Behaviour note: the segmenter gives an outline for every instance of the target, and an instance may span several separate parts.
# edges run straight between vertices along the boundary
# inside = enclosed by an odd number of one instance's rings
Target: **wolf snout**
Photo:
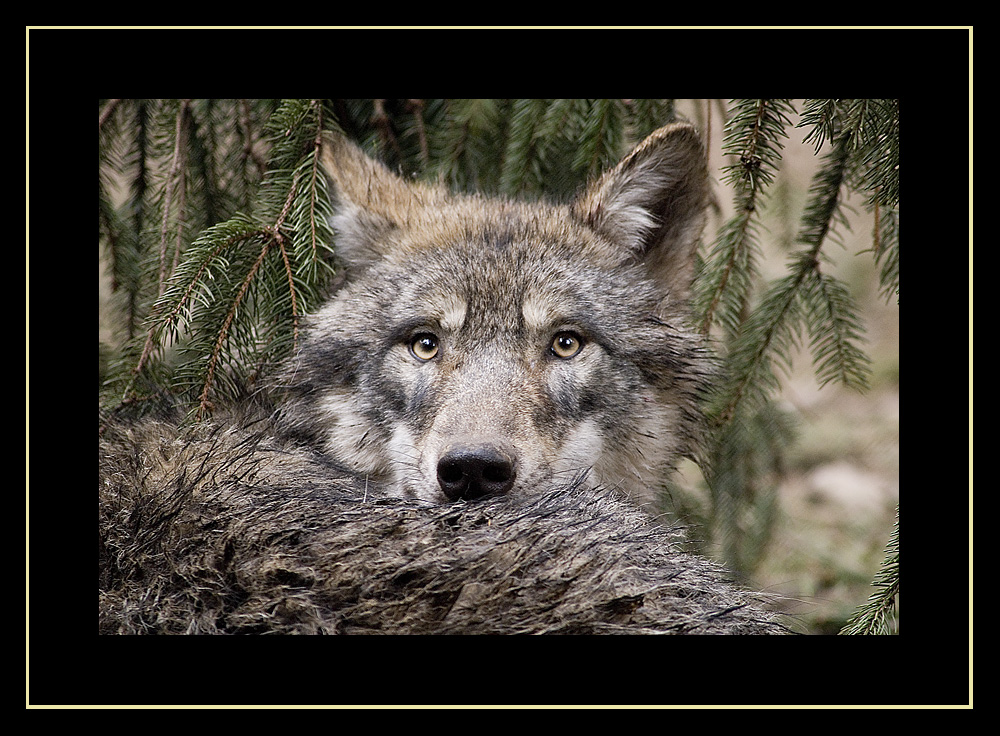
[[[462,499],[469,500],[505,494],[513,487],[516,477],[516,465],[513,453],[495,444],[460,444],[451,447],[440,457],[437,468],[438,481],[442,492],[451,501]]]

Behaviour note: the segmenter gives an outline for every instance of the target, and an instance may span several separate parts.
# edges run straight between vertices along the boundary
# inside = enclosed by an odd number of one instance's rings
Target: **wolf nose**
[[[489,496],[506,494],[512,487],[516,477],[516,471],[513,459],[506,453],[494,445],[481,445],[477,446],[459,446],[451,448],[440,458],[437,469],[439,484],[446,497],[450,500],[466,499],[471,500]]]

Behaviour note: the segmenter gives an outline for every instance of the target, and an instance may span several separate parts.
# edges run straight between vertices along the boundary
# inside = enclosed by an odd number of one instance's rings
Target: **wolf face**
[[[685,324],[694,252],[702,227],[708,177],[701,142],[689,125],[670,125],[655,132],[568,206],[453,195],[443,189],[404,181],[342,138],[325,138],[322,157],[335,193],[336,248],[344,263],[346,277],[329,302],[312,317],[306,339],[283,377],[289,394],[284,411],[285,428],[315,441],[331,458],[402,496],[434,502],[507,494],[528,494],[586,474],[588,484],[617,490],[642,503],[650,502],[679,457],[695,450],[699,433],[698,397],[711,372],[701,338]]]

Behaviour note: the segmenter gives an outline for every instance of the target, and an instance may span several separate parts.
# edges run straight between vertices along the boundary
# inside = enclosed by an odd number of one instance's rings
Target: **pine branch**
[[[698,286],[696,312],[701,314],[700,331],[707,336],[713,323],[721,325],[729,337],[735,335],[739,330],[757,272],[756,262],[760,255],[758,236],[759,222],[753,214],[755,205],[749,204],[750,209],[745,208],[726,223],[720,230],[707,259],[703,262],[700,276],[697,281]]]
[[[863,328],[857,316],[856,308],[844,284],[833,277],[814,269],[811,277],[806,283],[805,301],[810,305],[807,320],[812,337],[811,346],[817,378],[821,387],[833,380],[860,392],[869,389],[870,359],[856,344],[862,341]]]
[[[774,358],[781,359],[787,371],[791,365],[791,356],[798,344],[797,331],[801,317],[800,288],[810,269],[807,265],[795,270],[789,275],[774,282],[759,304],[741,326],[741,331],[731,343],[728,361],[729,377],[711,405],[709,412],[714,425],[724,425],[731,421],[741,403],[761,404],[768,394],[778,389],[779,383],[772,367]]]
[[[186,136],[190,110],[190,100],[181,100],[175,117],[175,133],[172,160],[167,174],[162,209],[162,216],[160,232],[158,290],[161,295],[169,275],[170,264],[167,258],[167,243],[171,227],[171,215],[174,214],[178,223],[176,236],[177,254],[179,256],[181,233],[180,225],[184,220],[184,211],[183,207],[184,191],[183,171],[186,154]],[[175,200],[175,194],[179,191],[179,201]]]
[[[635,99],[622,101],[627,113],[628,134],[631,142],[637,142],[644,139],[658,128],[676,119],[674,100],[670,99]]]
[[[789,275],[776,281],[741,327],[731,346],[729,358],[730,378],[713,405],[712,414],[717,425],[731,421],[740,402],[760,403],[779,386],[772,364],[776,358],[790,370],[793,349],[798,346],[798,333],[805,326],[810,331],[819,380],[824,383],[837,378],[849,386],[861,389],[867,387],[868,359],[856,346],[861,330],[855,308],[843,286],[820,270],[821,252],[834,224],[843,220],[840,210],[840,191],[847,168],[850,134],[839,136],[814,179],[798,240],[805,248],[791,257]]]
[[[111,300],[104,307],[119,314],[107,321],[117,327],[111,338],[113,344],[132,339],[138,330],[142,319],[149,284],[143,269],[144,255],[144,234],[149,228],[145,220],[149,209],[144,202],[149,180],[146,125],[150,104],[145,100],[111,100],[102,108],[99,138],[99,231],[112,288]]]
[[[119,104],[122,100],[120,99],[109,99],[104,107],[99,114],[99,130],[103,128],[107,120],[113,115]]]
[[[814,151],[817,155],[825,143],[834,138],[839,127],[839,101],[834,99],[817,99],[806,101],[798,127],[808,128],[809,131],[803,141],[804,143],[813,142],[814,146]]]
[[[880,268],[880,287],[887,300],[894,294],[898,294],[899,283],[898,222],[899,178],[899,100],[874,99],[870,100],[849,100],[842,103],[843,115],[854,132],[851,159],[855,189],[868,195],[866,206],[873,212],[874,221],[872,254]]]
[[[873,581],[872,585],[876,590],[872,593],[867,602],[859,608],[839,633],[843,635],[882,635],[898,633],[898,623],[895,623],[893,614],[899,589],[899,518],[897,505],[895,525],[886,548],[884,561]]]
[[[165,349],[174,344],[181,361],[168,381],[179,395],[191,397],[198,418],[211,411],[219,396],[228,399],[244,390],[259,369],[276,362],[294,348],[303,311],[316,305],[319,292],[329,273],[329,200],[325,179],[319,171],[318,143],[323,122],[323,106],[317,101],[287,101],[269,121],[274,144],[268,175],[260,189],[254,217],[237,213],[224,222],[211,226],[173,259],[173,274],[157,280],[160,292],[150,309],[141,349],[124,351],[123,359],[135,354],[127,380],[120,383],[119,402],[131,402],[144,387],[156,382]],[[175,125],[174,150],[162,199],[164,213],[171,211],[177,198],[168,181],[184,180],[184,163],[192,158],[185,155],[180,121]],[[246,141],[231,135],[226,146],[207,137],[202,147],[200,169],[209,176],[215,167],[213,153],[223,157],[233,150],[247,164]],[[158,273],[163,274],[167,262],[164,233],[169,229],[161,226]],[[203,130],[210,134],[213,105],[204,105]],[[178,119],[189,116],[181,105]]]
[[[170,342],[177,340],[186,327],[193,323],[198,305],[207,309],[216,301],[216,294],[206,285],[217,280],[221,283],[226,277],[231,265],[225,253],[247,242],[251,242],[262,233],[253,223],[237,218],[208,229],[189,249],[175,275],[154,304],[141,354],[132,371],[133,379],[126,386],[121,400],[129,398],[135,378],[144,372],[148,361]]]
[[[794,427],[790,416],[781,411],[773,402],[764,402],[758,409],[746,415],[741,412],[722,428],[717,439],[717,450],[705,475],[713,506],[712,520],[713,536],[721,546],[723,558],[732,569],[749,573],[755,568],[765,551],[778,511],[778,484],[783,472],[783,451],[794,438]]]
[[[432,172],[458,190],[495,191],[501,167],[502,147],[497,145],[505,139],[501,132],[501,106],[497,100],[462,99],[448,101],[446,124],[440,127],[431,147],[439,154]]]
[[[261,194],[261,218],[273,212],[277,194],[284,195],[279,210],[266,221],[242,232],[235,242],[242,245],[237,254],[242,267],[233,262],[227,263],[226,274],[230,279],[242,272],[243,277],[225,299],[226,311],[206,309],[198,324],[198,332],[213,339],[210,349],[203,339],[186,348],[194,357],[190,364],[189,381],[200,381],[196,415],[203,416],[212,410],[211,392],[222,390],[218,368],[221,363],[231,366],[231,374],[226,376],[228,393],[239,390],[260,366],[275,362],[295,348],[303,308],[315,306],[321,281],[330,270],[319,254],[331,238],[328,225],[329,207],[320,204],[329,201],[319,169],[319,148],[323,119],[322,106],[316,101],[305,103],[308,113],[302,123],[311,134],[311,149],[291,171],[281,166],[298,153],[298,146],[281,141],[275,150],[273,176],[267,180]],[[217,258],[223,251],[213,250]]]
[[[539,151],[543,144],[540,128],[548,107],[545,100],[533,99],[513,100],[508,139],[500,179],[501,192],[514,196],[524,193],[539,193],[545,183],[539,163],[541,158]]]
[[[872,251],[876,263],[880,266],[879,280],[881,292],[887,301],[895,294],[898,298],[899,284],[899,251],[898,228],[898,209],[881,210],[876,201]]]
[[[230,335],[230,329],[237,312],[265,257],[269,249],[270,244],[266,243],[261,249],[258,257],[242,283],[236,297],[227,313],[210,356],[208,367],[199,399],[197,414],[199,419],[204,417],[212,411],[209,401],[209,392],[213,385],[217,365],[224,343]]]
[[[811,200],[803,216],[803,228],[797,240],[810,249],[802,259],[803,265],[809,265],[810,278],[804,281],[802,295],[818,379],[821,386],[832,380],[838,380],[844,385],[861,391],[868,389],[869,358],[856,346],[862,339],[863,328],[857,316],[857,309],[845,286],[833,277],[821,272],[820,252],[835,222],[844,220],[840,212],[842,187],[847,171],[854,138],[858,134],[855,126],[840,133],[814,180],[810,190]]]
[[[735,158],[738,162],[725,168],[724,180],[735,188],[736,213],[726,224],[712,247],[704,265],[696,310],[701,315],[700,328],[706,335],[714,322],[722,325],[730,336],[736,333],[749,299],[751,286],[757,275],[756,262],[760,252],[757,235],[759,224],[759,212],[765,189],[773,180],[781,157],[782,139],[787,138],[785,126],[790,125],[789,115],[794,114],[794,108],[787,100],[738,100],[733,103],[723,150],[725,154]]]
[[[600,174],[603,169],[616,162],[622,153],[623,143],[623,107],[620,100],[594,100],[586,112],[580,137],[573,161],[573,170],[583,179],[594,178]]]

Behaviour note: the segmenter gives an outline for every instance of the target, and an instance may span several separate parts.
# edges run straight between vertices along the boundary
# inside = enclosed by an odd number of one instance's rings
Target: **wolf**
[[[695,454],[703,430],[697,403],[713,372],[702,337],[687,324],[696,246],[704,223],[709,174],[701,140],[692,126],[677,122],[657,130],[568,204],[520,201],[449,192],[442,186],[408,181],[372,159],[343,137],[327,136],[321,155],[337,203],[333,223],[345,277],[331,300],[313,316],[304,343],[281,379],[286,396],[281,424],[285,432],[313,443],[353,472],[410,499],[437,502],[521,495],[581,476],[587,485],[609,489],[649,508],[678,459]]]
[[[99,631],[103,634],[177,633],[198,634],[515,634],[531,633],[788,634],[766,596],[741,589],[718,564],[684,552],[685,534],[646,513],[679,458],[697,453],[704,432],[697,402],[713,376],[704,340],[686,324],[695,248],[703,223],[708,177],[701,141],[691,126],[674,123],[653,133],[570,203],[522,202],[449,192],[441,186],[407,181],[340,136],[325,137],[321,151],[335,205],[336,248],[344,265],[329,301],[310,318],[301,344],[257,408],[189,427],[157,422],[110,424],[100,439],[99,509],[100,533]]]

